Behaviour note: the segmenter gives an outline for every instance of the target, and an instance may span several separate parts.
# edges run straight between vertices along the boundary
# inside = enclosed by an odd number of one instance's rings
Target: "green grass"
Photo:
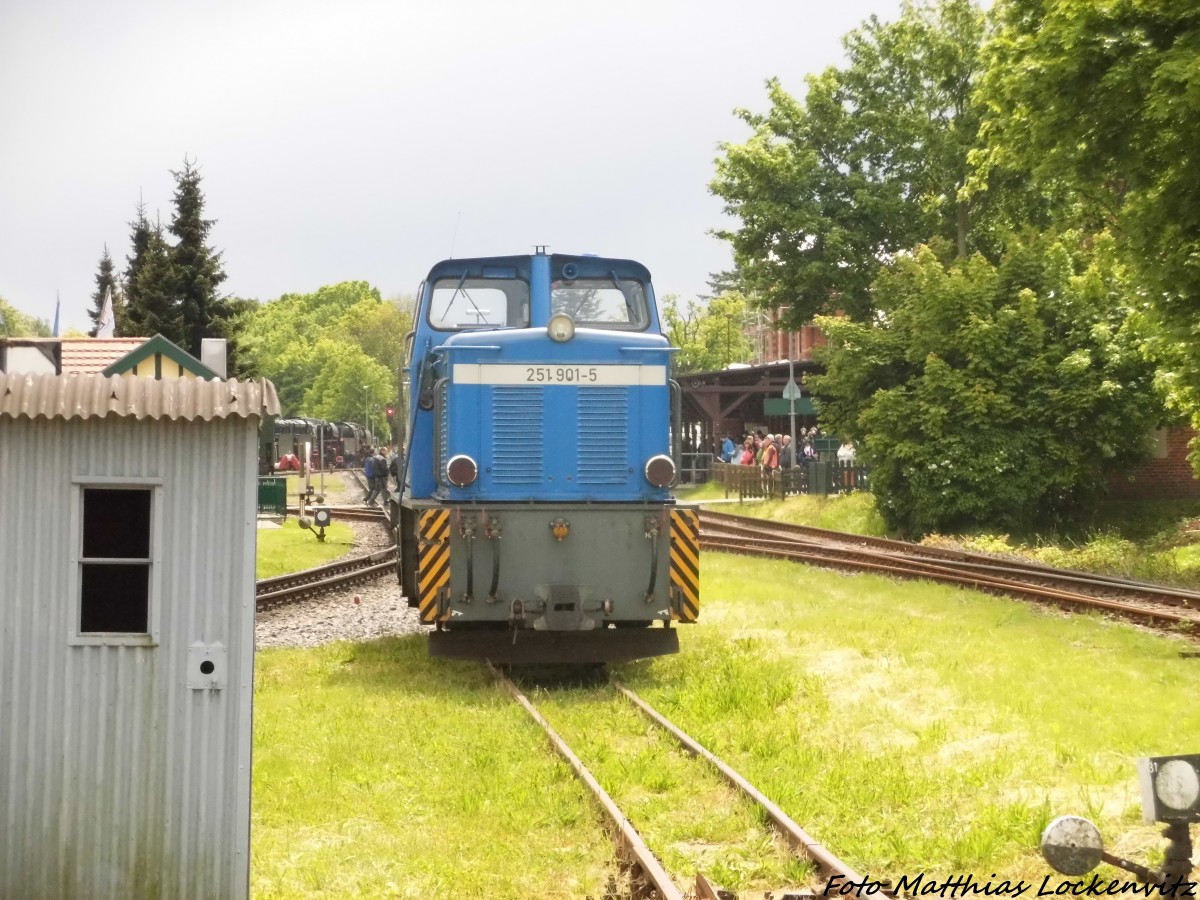
[[[326,492],[358,490],[358,485],[349,473],[338,470],[325,473],[324,481]],[[305,485],[304,476],[291,474],[286,477],[286,486],[287,502],[289,506],[295,506],[298,501],[299,495],[303,493]],[[309,482],[316,497],[320,495],[322,481],[320,471],[310,475]],[[360,494],[357,499],[362,499]]]
[[[1037,535],[1025,541],[1017,540],[1007,535],[977,534],[958,537],[928,535],[923,542],[978,551],[1024,556],[1050,565],[1194,588],[1200,587],[1200,536],[1195,517],[1182,517],[1170,522],[1157,521],[1158,530],[1147,536],[1145,530],[1150,520],[1143,509],[1143,519],[1131,518],[1129,527],[1121,529],[1112,524],[1080,536]]]
[[[839,574],[780,562],[707,554],[701,622],[682,629],[680,655],[614,667],[617,674],[702,743],[725,758],[827,846],[870,875],[973,873],[983,877],[1039,879],[1048,871],[1035,849],[1042,828],[1054,816],[1073,812],[1096,819],[1112,852],[1151,863],[1162,844],[1154,829],[1140,824],[1135,758],[1194,749],[1200,732],[1200,708],[1194,702],[1197,661],[1178,656],[1185,642],[1117,623],[939,586]],[[256,671],[252,887],[255,897],[600,897],[615,863],[598,812],[535,727],[479,665],[428,660],[424,638],[417,636],[355,645],[259,653]],[[795,884],[799,871],[773,851],[760,821],[666,738],[639,739],[649,728],[622,698],[604,699],[596,689],[562,688],[535,697],[678,874],[702,869],[730,887]]]
[[[803,566],[710,553],[704,557],[702,621],[681,630],[682,654],[613,668],[627,683],[740,771],[834,851],[871,876],[966,873],[1002,878],[1040,878],[1048,870],[1035,850],[1042,827],[1054,816],[1074,812],[1097,820],[1111,852],[1155,864],[1163,844],[1154,829],[1141,825],[1134,762],[1138,756],[1189,751],[1200,736],[1200,709],[1194,702],[1197,660],[1179,658],[1182,641],[1125,625],[940,586],[837,574]],[[256,663],[252,886],[254,897],[601,897],[616,866],[598,811],[534,726],[478,665],[429,660],[423,636],[360,644],[259,652]],[[594,689],[563,688],[536,697],[684,883],[698,869],[726,886],[744,890],[799,883],[805,873],[778,851],[754,813],[666,738],[632,739],[650,730],[633,708]],[[764,517],[870,531],[873,513],[868,494],[745,505]],[[289,520],[284,529],[259,531],[260,562],[286,572],[316,564],[312,554],[349,551],[350,530],[338,522],[326,546]],[[1173,551],[1194,561],[1198,548],[1188,544]]]
[[[257,533],[257,551],[256,578],[261,579],[287,574],[318,566],[354,552],[354,533],[350,526],[335,520],[325,531],[326,541],[318,542],[314,531],[300,528],[296,517],[289,517],[279,529],[259,529]]]
[[[784,563],[710,554],[705,557],[702,621],[682,634],[683,654],[620,667],[631,685],[713,751],[725,758],[826,844],[864,872],[894,875],[920,871],[1040,878],[1047,870],[1035,850],[1040,832],[1051,817],[1070,812],[1094,817],[1114,852],[1134,857],[1159,844],[1152,829],[1141,826],[1134,760],[1141,755],[1182,752],[1200,737],[1200,709],[1193,701],[1197,662],[1178,657],[1182,642],[1097,618],[1068,616],[1000,598],[918,583],[894,583],[871,576],[846,576]]]
[[[705,500],[722,499],[726,496],[723,487],[714,480],[701,485],[688,485],[677,488],[674,493],[679,501],[689,503],[701,502]]]
[[[599,826],[598,815],[567,767],[553,755],[539,729],[479,665],[429,660],[423,636],[413,636],[355,645],[340,644],[312,650],[267,650],[257,654],[254,749],[251,888],[255,898],[355,897],[554,898],[600,897],[613,863],[612,844]]]
[[[882,518],[876,510],[873,494],[865,492],[855,492],[850,494],[825,496],[819,495],[805,495],[789,497],[784,500],[748,501],[738,504],[723,504],[710,507],[713,511],[795,524],[800,524],[857,534],[885,536],[886,531]]]

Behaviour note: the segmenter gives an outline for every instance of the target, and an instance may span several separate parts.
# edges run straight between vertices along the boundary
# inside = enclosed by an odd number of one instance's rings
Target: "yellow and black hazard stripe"
[[[418,517],[418,546],[417,589],[420,620],[426,624],[434,624],[438,618],[438,598],[448,586],[450,575],[450,515],[448,510],[423,510]]]
[[[698,618],[700,604],[699,581],[699,520],[697,511],[686,509],[671,510],[670,564],[671,611],[673,618],[683,622],[692,622]]]

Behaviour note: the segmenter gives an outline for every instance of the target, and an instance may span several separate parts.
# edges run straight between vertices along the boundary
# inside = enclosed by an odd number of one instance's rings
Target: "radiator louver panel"
[[[629,395],[627,387],[591,388],[578,391],[578,439],[579,457],[578,480],[579,484],[624,484],[628,477],[628,448]]]
[[[494,437],[492,478],[499,484],[540,484],[544,465],[543,451],[544,437],[544,388],[496,386],[493,390],[493,433]]]

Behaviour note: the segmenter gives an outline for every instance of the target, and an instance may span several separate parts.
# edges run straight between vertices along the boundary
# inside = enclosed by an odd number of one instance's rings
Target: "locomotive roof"
[[[452,259],[444,260],[434,265],[427,276],[427,280],[450,276],[461,276],[464,272],[470,275],[498,277],[504,277],[503,268],[527,273],[535,254],[524,255]],[[597,276],[606,276],[614,269],[622,276],[650,282],[651,276],[648,268],[635,260],[582,254],[549,254],[552,272],[556,278],[558,269],[565,262],[573,262],[579,267],[580,277]]]

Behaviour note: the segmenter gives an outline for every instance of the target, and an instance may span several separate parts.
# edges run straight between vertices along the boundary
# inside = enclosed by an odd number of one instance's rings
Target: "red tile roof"
[[[147,338],[133,337],[131,338],[65,338],[61,340],[62,350],[61,374],[94,374],[103,372],[108,366],[125,356],[145,343]]]

